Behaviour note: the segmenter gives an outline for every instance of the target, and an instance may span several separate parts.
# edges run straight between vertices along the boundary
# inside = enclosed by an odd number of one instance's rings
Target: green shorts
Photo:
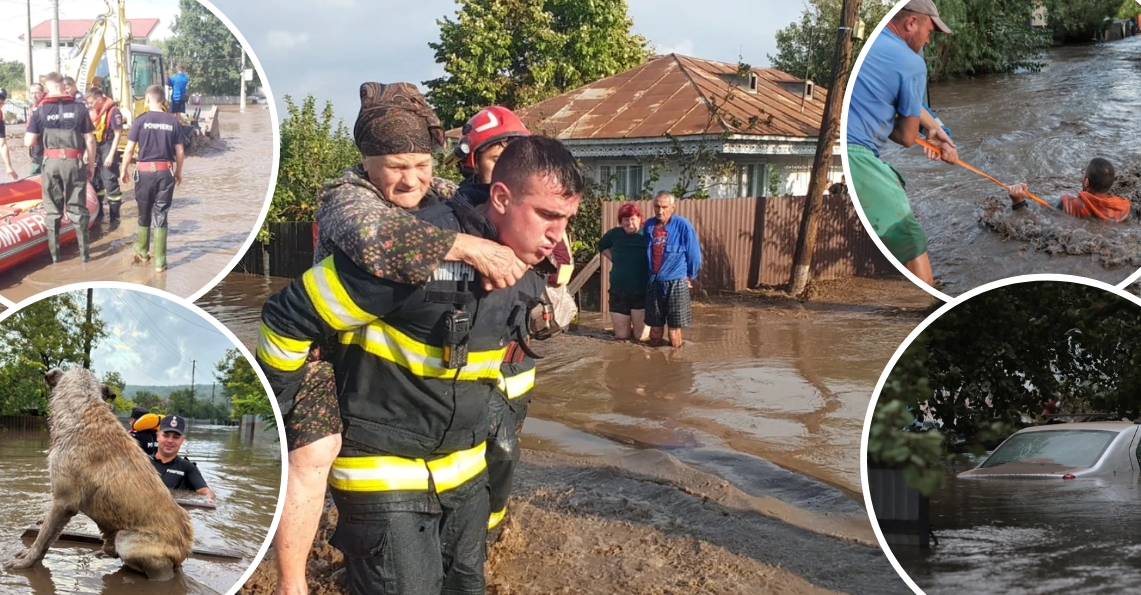
[[[926,235],[913,214],[904,189],[905,181],[902,175],[892,166],[877,158],[871,150],[863,146],[848,144],[848,156],[854,190],[858,201],[874,231],[894,257],[904,264],[927,252]]]

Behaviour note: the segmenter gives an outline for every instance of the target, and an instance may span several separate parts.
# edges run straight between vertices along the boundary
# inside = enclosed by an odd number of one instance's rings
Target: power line
[[[155,339],[155,341],[169,351],[178,358],[181,363],[182,360],[182,355],[174,350],[161,341],[159,334],[154,331],[146,322],[142,320],[126,302],[119,293],[118,289],[112,289],[113,293],[120,301],[135,317],[142,324],[151,332]]]
[[[142,299],[149,304],[166,311],[171,314],[185,321],[194,326],[207,330],[212,331],[217,334],[221,334],[217,328],[205,326],[198,324],[193,321],[182,316],[176,312],[168,309],[159,304],[144,298],[139,294],[134,297]]]

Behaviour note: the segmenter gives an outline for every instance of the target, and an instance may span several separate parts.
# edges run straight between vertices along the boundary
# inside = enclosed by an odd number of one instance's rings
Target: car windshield
[[[1087,468],[1093,466],[1117,433],[1097,430],[1061,430],[1028,432],[1014,435],[1005,442],[983,463],[982,468],[990,468],[1009,463],[1021,462],[1059,465],[1076,468]]]

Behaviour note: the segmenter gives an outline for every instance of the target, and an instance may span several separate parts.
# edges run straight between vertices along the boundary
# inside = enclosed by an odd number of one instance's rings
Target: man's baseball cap
[[[185,436],[186,426],[186,418],[174,415],[170,415],[163,418],[160,425],[160,432],[173,431]]]
[[[945,34],[953,33],[941,19],[937,9],[932,0],[912,0],[903,8],[906,10],[931,17],[937,30]]]
[[[149,409],[139,406],[135,406],[132,410],[130,417],[136,420],[149,413]]]

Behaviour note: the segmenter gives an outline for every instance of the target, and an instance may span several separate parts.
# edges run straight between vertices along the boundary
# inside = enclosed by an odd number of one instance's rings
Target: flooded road
[[[1135,122],[1141,110],[1141,40],[1140,36],[1106,44],[1062,47],[1050,50],[1043,60],[1049,63],[1040,73],[1003,74],[930,85],[931,105],[951,130],[962,160],[1008,184],[1026,181],[1033,192],[1053,205],[1063,193],[1080,191],[1085,166],[1093,157],[1105,157],[1115,165],[1121,181],[1127,174],[1133,181],[1141,171],[1141,138]],[[1141,225],[1133,218],[1124,224],[1078,219],[1033,203],[1028,212],[1012,213],[1006,191],[964,168],[927,160],[917,146],[907,150],[890,142],[883,159],[899,168],[907,181],[907,193],[918,220],[927,234],[933,273],[947,295],[958,295],[987,282],[1020,274],[1041,273],[1075,274],[1117,284],[1134,272],[1141,257]],[[1079,228],[1107,240],[1099,247],[1055,251],[1031,249],[1024,229],[1013,240],[979,223],[988,197],[994,197],[999,217],[1033,217],[1040,232],[1053,237]],[[1141,192],[1131,193],[1135,208],[1141,207]]]
[[[264,106],[254,104],[241,113],[236,106],[220,106],[218,120],[221,127],[221,140],[198,139],[203,144],[185,159],[182,185],[176,188],[169,217],[168,268],[165,273],[155,273],[152,263],[132,264],[132,248],[136,234],[137,216],[133,187],[125,186],[121,226],[110,232],[105,221],[92,230],[91,263],[79,263],[77,246],[73,243],[61,248],[61,263],[53,266],[46,254],[32,261],[0,274],[0,295],[15,302],[51,288],[71,283],[96,280],[132,282],[162,289],[182,297],[192,296],[225,270],[254,229],[265,202],[271,172],[274,149],[271,114]],[[15,168],[22,175],[27,173],[27,152],[22,143],[23,125],[10,127],[9,138]]]
[[[694,306],[694,326],[685,332],[686,346],[679,350],[651,348],[609,340],[599,313],[582,313],[583,330],[535,345],[538,352],[547,355],[541,362],[523,446],[585,454],[604,454],[624,445],[663,450],[683,461],[727,478],[747,491],[779,497],[804,508],[859,513],[859,507],[846,497],[860,492],[858,455],[861,429],[872,389],[891,355],[919,319],[860,310],[788,309],[727,304]],[[261,304],[289,280],[232,274],[196,302],[230,328],[251,350],[256,347]]]
[[[984,584],[988,593],[1012,595],[1078,593],[1101,594],[1136,592],[1141,581],[1141,556],[1136,521],[1141,503],[1141,482],[1136,475],[1118,480],[1102,479],[1073,480],[951,479],[931,499],[931,522],[939,542],[926,556],[917,550],[895,546],[892,551],[917,585],[929,595],[975,592]]]
[[[192,556],[184,562],[182,571],[158,590],[142,575],[123,568],[120,560],[96,557],[97,546],[59,541],[30,571],[0,572],[0,594],[57,594],[150,595],[157,592],[176,594],[210,594],[227,592],[247,570],[267,536],[276,509],[281,482],[281,453],[275,432],[258,435],[252,443],[243,440],[236,427],[192,426],[180,453],[194,461],[217,496],[217,509],[187,508],[195,527],[195,547],[238,552],[242,559],[234,560]],[[50,485],[47,468],[48,433],[0,431],[0,477],[5,478],[0,490],[0,558],[6,559],[32,541],[19,539],[24,529],[44,518],[50,504]],[[75,532],[98,533],[92,521],[83,515],[75,517],[65,530]]]

